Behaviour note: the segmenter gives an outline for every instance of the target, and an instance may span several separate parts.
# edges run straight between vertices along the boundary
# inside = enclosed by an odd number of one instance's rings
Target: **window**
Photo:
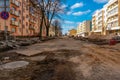
[[[19,20],[19,23],[21,23],[21,20]]]
[[[28,22],[26,22],[26,26],[28,26]]]
[[[21,6],[21,2],[19,2],[19,6]]]
[[[0,6],[4,6],[4,1],[2,0],[0,0]]]
[[[21,14],[21,10],[19,10],[19,14]]]
[[[29,10],[29,8],[30,7],[26,6],[26,10]]]
[[[0,8],[0,12],[4,11],[4,8]]]
[[[16,18],[11,18],[12,21],[16,21]]]
[[[11,31],[14,33],[16,32],[16,29],[14,28],[13,27]]]
[[[13,7],[10,9],[15,10],[17,9]]]
[[[4,0],[0,0],[0,6],[4,6]],[[6,6],[9,7],[10,3],[9,5],[9,0],[6,0]]]
[[[22,32],[22,30],[23,29],[19,28],[19,32]]]
[[[25,28],[25,25],[23,25],[23,28]]]
[[[28,18],[28,15],[26,15],[26,18]]]

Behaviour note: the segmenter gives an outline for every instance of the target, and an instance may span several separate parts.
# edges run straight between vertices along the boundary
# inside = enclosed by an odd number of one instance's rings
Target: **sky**
[[[67,12],[64,14],[62,14],[62,20],[63,18],[62,23],[63,34],[67,33],[68,31],[72,29],[76,29],[79,23],[85,20],[91,20],[92,18],[93,13],[98,9],[101,9],[103,6],[104,5],[109,1],[107,0],[66,0],[65,3],[63,3],[61,7],[64,8],[68,8]]]

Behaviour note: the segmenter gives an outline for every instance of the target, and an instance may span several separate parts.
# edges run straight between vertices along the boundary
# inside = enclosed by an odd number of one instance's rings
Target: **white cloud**
[[[105,3],[109,1],[107,0],[93,0],[94,2],[99,3]]]
[[[67,12],[67,16],[68,15],[72,14],[72,11],[68,11],[70,12]]]
[[[78,25],[82,22],[77,22],[77,26]]]
[[[74,12],[73,15],[75,16],[79,16],[90,13],[92,11],[90,10],[86,10],[88,11],[84,11]]]
[[[71,5],[71,9],[76,9],[74,8],[82,7],[84,5],[81,1],[80,3],[75,3],[72,7]]]
[[[66,24],[74,24],[74,22],[72,21],[67,21],[67,20],[63,22]]]
[[[60,7],[63,9],[67,7],[68,6],[64,4]]]

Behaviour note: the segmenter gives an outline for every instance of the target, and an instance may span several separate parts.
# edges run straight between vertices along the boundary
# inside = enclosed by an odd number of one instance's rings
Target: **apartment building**
[[[77,27],[77,35],[79,35],[82,31],[82,23],[79,23]]]
[[[17,0],[14,2],[13,0],[9,1],[11,0],[6,0],[6,2],[7,6],[6,4],[7,9],[6,10],[10,13],[10,17],[7,21],[6,19],[6,25],[5,25],[5,21],[4,20],[0,18],[0,29],[1,31],[5,30],[5,27],[9,30],[7,31],[15,32],[16,32],[16,31],[20,25],[19,25],[18,21],[19,23],[19,17],[21,17],[19,13],[19,8],[20,10],[19,6],[20,8],[20,4]],[[4,0],[0,0],[0,12],[4,11]],[[16,34],[15,33],[15,35],[16,35]]]
[[[39,34],[40,28],[39,30],[40,22],[40,11],[38,9],[40,8],[36,8],[33,3],[33,1],[36,1],[34,0],[6,0],[7,8],[8,13],[9,11],[10,16],[8,20],[6,20],[6,26],[9,32],[10,32],[15,36],[36,36]],[[4,20],[0,18],[0,30],[3,31],[5,30],[5,25]],[[4,11],[4,0],[0,0],[0,12]],[[46,34],[44,30],[43,32],[44,37]],[[43,27],[43,29],[45,30],[44,28],[46,27]]]
[[[49,31],[49,36],[55,36],[55,27],[52,26],[54,25],[51,25]]]
[[[78,33],[77,31],[77,35],[81,36],[85,37],[83,36],[88,36],[91,30],[92,30],[92,26],[91,21],[87,20],[89,21],[84,21],[80,23],[77,29]]]
[[[116,33],[120,33],[120,0],[110,0],[107,4],[107,23],[106,30],[106,34]]]
[[[115,33],[120,33],[120,0],[108,0],[110,1],[106,4],[104,6],[102,9],[96,11],[92,18],[92,32],[95,34],[105,35]]]
[[[101,35],[105,35],[105,30],[106,16],[106,6],[103,6],[105,7],[99,10],[96,10],[96,11],[93,16],[92,19],[92,33],[95,34]]]
[[[97,17],[95,13],[92,17],[92,31],[93,33],[96,29],[96,24],[97,26],[96,21],[96,17]]]

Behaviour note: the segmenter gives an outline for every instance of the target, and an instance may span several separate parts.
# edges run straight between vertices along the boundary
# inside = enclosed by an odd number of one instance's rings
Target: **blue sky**
[[[64,21],[62,23],[63,33],[67,33],[68,31],[69,30],[75,28],[76,30],[78,23],[79,23],[85,20],[91,20],[92,19],[92,15],[97,9],[101,9],[102,8],[104,4],[107,4],[105,3],[109,0],[66,0],[66,2],[61,6],[64,8],[69,8],[69,10],[65,13],[67,14],[63,14],[62,17]]]

